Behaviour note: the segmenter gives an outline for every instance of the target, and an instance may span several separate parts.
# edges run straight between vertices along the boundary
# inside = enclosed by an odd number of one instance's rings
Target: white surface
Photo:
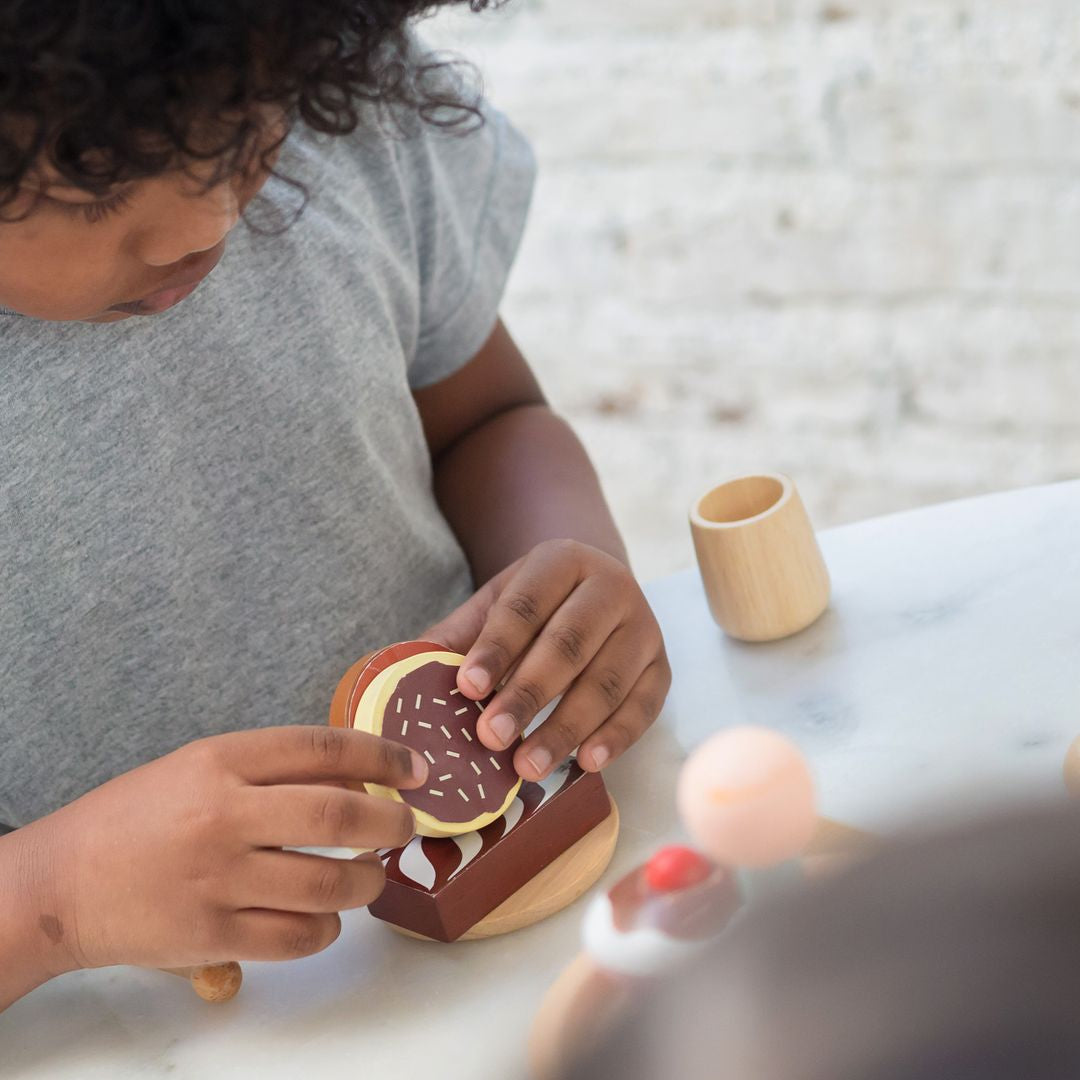
[[[1080,483],[980,499],[849,526],[823,535],[823,547],[836,584],[833,608],[819,624],[792,640],[764,647],[728,643],[709,620],[695,570],[657,583],[648,589],[665,628],[677,678],[666,715],[637,751],[608,771],[623,817],[622,838],[609,881],[674,832],[673,781],[683,751],[723,724],[757,722],[788,732],[808,751],[818,775],[825,812],[849,821],[879,825],[927,814],[927,807],[1030,791],[1058,794],[1064,748],[1080,730]],[[582,903],[546,923],[506,938],[447,947],[403,939],[362,913],[346,916],[342,938],[323,955],[288,965],[248,964],[241,996],[227,1006],[207,1006],[169,975],[127,969],[79,973],[54,981],[0,1015],[0,1075],[57,1080],[169,1076],[408,1080],[430,1071],[441,1080],[514,1080],[529,1021],[546,987],[578,948]]]
[[[942,807],[969,807],[1015,796],[1062,793],[1061,766],[1068,743],[1080,733],[1080,482],[979,498],[868,521],[825,532],[820,539],[833,581],[832,608],[812,628],[786,641],[757,647],[724,640],[707,615],[695,569],[662,581],[649,591],[666,633],[676,677],[667,713],[680,742],[688,748],[721,725],[755,722],[782,731],[800,744],[813,762],[823,813],[853,823],[874,826],[934,818]]]

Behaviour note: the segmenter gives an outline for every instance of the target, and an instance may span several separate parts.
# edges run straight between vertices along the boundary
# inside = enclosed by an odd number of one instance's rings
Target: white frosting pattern
[[[450,874],[447,880],[451,880],[467,866],[480,852],[483,842],[478,832],[471,832],[451,838],[461,852],[462,860],[455,870]]]
[[[517,825],[521,818],[524,811],[524,804],[520,797],[515,797],[505,813],[503,819],[505,823],[504,831],[502,835],[506,835]]]
[[[537,782],[544,792],[537,808],[541,807],[552,797],[565,786],[568,778],[568,765],[556,769],[544,779]]]
[[[399,861],[398,868],[403,875],[429,891],[433,888],[436,878],[436,869],[423,850],[422,837],[416,835],[411,842],[402,849]]]

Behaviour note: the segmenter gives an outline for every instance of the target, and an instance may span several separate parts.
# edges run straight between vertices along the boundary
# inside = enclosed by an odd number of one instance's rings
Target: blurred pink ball
[[[685,827],[701,848],[720,864],[761,868],[796,856],[806,847],[815,829],[817,820],[813,783],[807,763],[797,747],[779,734],[763,728],[739,727],[716,734],[694,751],[681,770],[677,793],[678,807]]]

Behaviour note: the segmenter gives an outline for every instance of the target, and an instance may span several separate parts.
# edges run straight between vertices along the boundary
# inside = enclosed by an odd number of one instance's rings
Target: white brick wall
[[[497,14],[443,14],[426,28],[429,41],[456,48],[481,63],[492,96],[531,136],[543,167],[532,222],[505,308],[508,321],[557,405],[573,420],[593,454],[643,576],[687,565],[692,557],[684,521],[686,506],[696,492],[733,473],[778,467],[794,474],[821,526],[986,490],[1080,476],[1080,6],[1068,0],[515,0]]]

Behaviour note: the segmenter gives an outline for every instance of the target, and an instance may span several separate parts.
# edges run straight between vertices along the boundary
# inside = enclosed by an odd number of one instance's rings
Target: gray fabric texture
[[[324,723],[335,682],[369,648],[411,636],[465,599],[473,588],[464,555],[434,501],[430,463],[411,390],[446,378],[470,359],[488,337],[525,218],[534,164],[527,143],[495,110],[485,109],[485,125],[462,137],[419,126],[405,137],[370,133],[332,139],[297,130],[287,143],[279,170],[309,186],[311,201],[298,221],[281,235],[265,236],[239,225],[218,268],[189,299],[161,315],[102,325],[46,322],[8,314],[0,320],[0,822],[14,828],[53,810],[111,777],[205,734],[286,723]],[[257,223],[296,201],[291,189],[273,180],[253,212]]]

